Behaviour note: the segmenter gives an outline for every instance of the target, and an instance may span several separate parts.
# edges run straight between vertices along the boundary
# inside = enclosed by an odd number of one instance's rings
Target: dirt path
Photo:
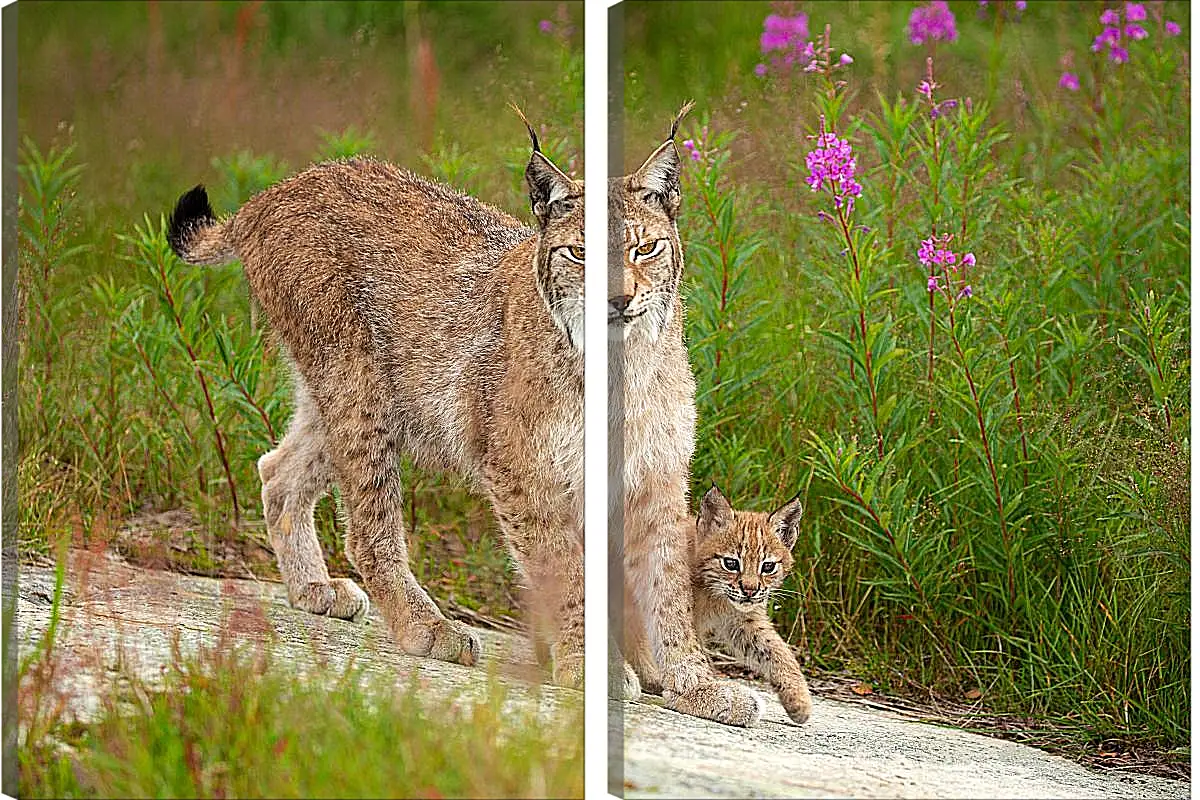
[[[613,732],[625,731],[623,773],[615,783],[629,797],[806,797],[1189,798],[1191,783],[1119,772],[1099,772],[1020,744],[916,722],[885,712],[816,697],[812,720],[804,726],[794,726],[769,694],[764,722],[750,731],[731,728],[679,715],[661,707],[655,697],[639,703],[611,703]],[[118,657],[144,677],[152,677],[171,661],[173,642],[185,650],[218,642],[223,631],[243,641],[273,641],[277,660],[303,670],[337,669],[353,658],[370,669],[415,676],[426,690],[450,696],[483,689],[479,670],[400,655],[389,642],[381,620],[373,613],[367,626],[320,618],[290,609],[279,584],[241,580],[218,580],[133,567],[115,557],[77,552],[72,554],[58,645],[73,668],[60,671],[73,713],[85,721],[97,710],[96,686],[106,684]],[[527,699],[547,713],[578,696],[569,690],[530,684],[536,677],[528,644],[517,637],[481,629],[485,650],[483,669],[494,670],[516,701]],[[39,640],[50,622],[55,572],[48,567],[22,566],[19,577],[18,634],[23,655]]]

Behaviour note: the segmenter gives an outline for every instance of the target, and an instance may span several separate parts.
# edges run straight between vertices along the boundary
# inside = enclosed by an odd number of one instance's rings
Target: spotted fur
[[[792,651],[775,630],[768,615],[770,593],[780,587],[793,565],[792,553],[803,508],[797,497],[771,514],[733,510],[721,491],[714,485],[704,497],[692,535],[692,582],[694,593],[694,620],[699,637],[711,639],[772,684],[790,718],[803,724],[811,714],[812,704],[807,682]]]
[[[314,613],[359,620],[367,610],[367,596],[351,580],[330,580],[313,524],[313,504],[336,482],[348,517],[345,549],[403,651],[471,665],[479,656],[480,642],[467,628],[447,620],[410,571],[404,533],[398,456],[408,453],[424,466],[456,470],[489,500],[532,599],[534,634],[549,643],[557,682],[578,685],[582,678],[583,609],[582,534],[583,464],[582,403],[583,185],[562,173],[540,152],[536,140],[526,173],[535,228],[471,197],[378,160],[356,158],[318,164],[260,193],[227,218],[216,220],[200,187],[182,198],[172,218],[170,242],[184,261],[201,265],[241,259],[250,287],[294,367],[295,414],[285,438],[258,462],[267,528],[292,604]]]

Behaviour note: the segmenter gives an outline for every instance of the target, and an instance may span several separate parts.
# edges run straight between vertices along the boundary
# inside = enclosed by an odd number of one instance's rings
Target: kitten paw
[[[663,670],[661,676],[661,686],[664,697],[669,693],[673,695],[682,695],[703,684],[712,682],[715,677],[707,660],[702,653],[696,653],[687,657]]]
[[[664,689],[664,697],[668,700],[667,707],[678,712],[738,727],[751,727],[760,720],[765,709],[764,701],[758,693],[734,683],[726,681],[710,681],[696,686],[686,692],[679,694]]]

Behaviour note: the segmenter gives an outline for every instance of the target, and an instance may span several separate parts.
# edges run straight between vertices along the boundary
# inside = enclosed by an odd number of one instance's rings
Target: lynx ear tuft
[[[525,177],[529,190],[532,211],[541,227],[545,227],[550,219],[563,213],[563,207],[557,203],[572,194],[576,186],[575,182],[560,170],[539,150],[535,149],[526,168]]]
[[[793,548],[798,536],[799,523],[803,514],[803,507],[799,494],[769,516],[767,523],[789,550]]]
[[[523,112],[514,102],[510,102],[508,105],[519,117],[526,127],[532,142],[532,149],[535,154],[541,152],[538,138],[534,129]]]
[[[729,501],[721,491],[714,483],[704,496],[701,502],[697,524],[702,535],[706,535],[731,525],[733,521],[733,511]]]
[[[688,113],[693,109],[695,104],[693,100],[688,100],[681,108],[675,117],[672,123],[668,139],[672,141],[675,139],[679,126]]]

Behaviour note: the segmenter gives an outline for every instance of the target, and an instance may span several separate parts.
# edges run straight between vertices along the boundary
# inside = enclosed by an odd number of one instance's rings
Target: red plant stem
[[[233,371],[232,364],[226,363],[227,368],[231,382],[236,386],[243,397],[255,410],[263,421],[268,433],[273,448],[277,443],[277,438],[276,433],[270,420],[264,409],[251,395],[242,382],[236,378]]]
[[[158,264],[159,276],[162,283],[167,303],[179,333],[180,339],[190,359],[204,397],[209,417],[212,423],[217,450],[226,476],[233,506],[234,528],[240,527],[240,513],[236,485],[230,467],[225,447],[224,438],[219,425],[207,383],[194,351],[188,340],[170,288],[164,261],[159,259]]]
[[[880,458],[884,456],[884,446],[882,432],[879,427],[877,394],[873,372],[871,348],[868,342],[865,318],[865,306],[859,303],[858,314],[859,332],[862,338],[866,379],[871,405],[875,430],[877,451]],[[837,209],[839,222],[850,254],[856,280],[861,284],[861,270],[856,248],[853,243],[846,214],[846,205],[844,201]]]
[[[912,586],[917,592],[935,625],[940,628],[940,624],[925,594],[922,586],[914,574],[910,564],[902,549],[898,545],[894,535],[865,498],[842,480],[839,475],[838,480],[839,488],[853,499],[869,516],[890,543]]]
[[[1017,424],[1021,441],[1023,458],[1023,486],[1027,489],[1029,484],[1028,473],[1028,464],[1029,458],[1026,435],[1023,423],[1023,418],[1019,388],[1015,374],[1014,361],[1011,353],[1009,341],[1006,335],[1002,334],[1002,338],[1008,363],[1010,384],[1013,390]]]
[[[973,401],[976,420],[980,430],[986,465],[990,475],[1001,528],[1001,532],[1006,558],[1007,579],[1011,603],[1015,603],[1016,594],[1011,549],[1003,503],[998,480],[998,475],[992,454],[976,386],[968,363],[955,331],[955,324],[953,306],[950,306],[949,314],[950,338],[961,362]]]

